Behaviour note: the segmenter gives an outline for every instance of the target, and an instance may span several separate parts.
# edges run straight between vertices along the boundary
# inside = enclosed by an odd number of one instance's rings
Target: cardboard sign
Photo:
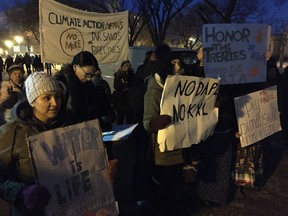
[[[129,59],[128,58],[129,47],[128,42],[128,11],[117,13],[93,13],[75,9],[61,4],[53,0],[39,0],[39,12],[40,38],[41,54],[43,62],[64,63],[70,63],[75,55],[81,51],[89,51],[95,55],[99,63],[110,63]]]
[[[88,212],[104,212],[110,212],[106,215],[118,215],[118,211],[113,192],[112,184],[107,177],[106,172],[108,164],[98,120],[93,120],[74,125],[44,132],[40,134],[34,135],[28,138],[28,143],[38,183],[48,189],[51,195],[51,199],[46,209],[47,216],[85,215]]]
[[[281,130],[280,119],[280,114],[278,110],[277,97],[277,86],[273,86],[263,90],[257,91],[240,97],[234,98],[235,107],[236,111],[239,133],[241,134],[240,139],[241,147],[245,147],[263,139]]]
[[[207,24],[202,27],[203,36],[204,64],[206,78],[207,77],[221,78],[221,84],[234,84],[245,83],[262,82],[266,80],[266,59],[265,55],[267,50],[269,34],[270,34],[270,28],[264,24]]]
[[[218,121],[218,109],[214,107],[218,91],[219,83],[218,79],[194,77],[192,76],[185,76],[175,75],[173,76],[168,76],[165,82],[160,107],[161,114],[166,114],[172,116],[172,124],[166,128],[158,131],[158,144],[159,142],[161,152],[182,148],[190,147],[192,144],[196,144],[213,134],[215,126]]]

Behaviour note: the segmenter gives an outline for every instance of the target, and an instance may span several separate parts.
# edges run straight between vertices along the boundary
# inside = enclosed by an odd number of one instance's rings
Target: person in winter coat
[[[39,216],[43,215],[43,209],[48,204],[50,197],[48,190],[42,186],[35,183],[35,179],[33,171],[32,163],[29,156],[27,145],[27,137],[48,130],[59,127],[63,124],[59,115],[58,115],[62,101],[61,96],[62,90],[57,81],[50,76],[43,72],[31,74],[25,81],[27,100],[23,101],[16,105],[14,114],[15,121],[5,126],[5,130],[0,138],[0,198],[6,200],[10,205],[10,214],[14,216]]]
[[[111,89],[107,81],[103,79],[101,70],[100,67],[96,72],[95,77],[93,77],[92,81],[93,83],[96,87],[100,87],[104,89],[104,91],[110,100],[112,101],[112,96]]]
[[[17,64],[13,63],[8,70],[9,80],[7,81],[3,81],[1,85],[0,100],[0,111],[1,115],[0,120],[0,125],[1,125],[12,120],[11,111],[12,107],[19,101],[21,101],[25,99],[26,98],[25,94],[24,85],[25,78],[24,80],[24,70],[21,64]]]
[[[7,72],[9,68],[13,63],[14,61],[11,55],[8,55],[6,59],[4,64],[4,68],[5,68]]]
[[[108,131],[112,129],[111,123],[116,120],[116,116],[110,102],[110,100],[104,91],[102,87],[95,87],[91,80],[96,75],[96,71],[99,69],[98,62],[94,55],[87,51],[82,51],[75,55],[71,63],[67,65],[67,67],[63,68],[59,73],[55,75],[56,79],[62,82],[66,86],[65,104],[64,109],[60,111],[65,114],[66,118],[70,120],[69,124],[73,124],[82,122],[98,118],[99,120],[102,131]],[[108,147],[108,156],[113,154],[110,151]]]
[[[2,82],[2,73],[4,70],[4,62],[1,56],[0,57],[0,82]],[[1,85],[0,84],[0,86],[1,86]]]
[[[180,187],[182,180],[181,174],[184,161],[184,155],[182,149],[164,152],[160,152],[159,145],[157,141],[158,131],[165,128],[172,123],[172,117],[168,115],[160,115],[160,103],[165,81],[168,74],[172,75],[174,74],[173,65],[171,62],[171,50],[169,46],[165,44],[157,46],[153,54],[156,59],[157,64],[149,78],[147,89],[144,99],[144,110],[143,123],[146,131],[151,134],[152,144],[151,148],[152,148],[151,158],[153,168],[151,173],[154,183],[155,189],[152,188],[152,207],[158,208],[159,211],[166,211],[165,214],[175,209],[170,209],[173,205],[173,201]]]
[[[30,75],[31,73],[31,68],[32,60],[29,54],[27,53],[29,52],[26,52],[23,58],[23,62],[25,65],[27,73],[27,75]]]
[[[127,60],[122,62],[120,67],[119,70],[114,73],[114,88],[115,90],[113,94],[114,104],[115,109],[117,113],[117,124],[119,125],[124,123],[124,119],[126,124],[131,124],[133,120],[132,118],[133,118],[130,112],[128,102],[128,95],[129,89],[133,86],[135,78],[134,72],[132,68],[131,69],[131,64],[129,60]]]
[[[43,72],[38,72],[30,75],[25,82],[26,90],[27,100],[15,105],[14,113],[15,122],[5,125],[5,128],[1,127],[0,146],[0,198],[10,203],[10,214],[13,216],[40,216],[45,215],[43,211],[45,207],[49,203],[50,195],[47,189],[42,186],[35,183],[35,178],[31,161],[29,155],[27,145],[27,137],[42,132],[64,126],[66,118],[59,113],[61,106],[63,106],[63,97],[65,89],[60,83],[49,75]],[[116,161],[109,161],[109,166],[107,170],[108,179],[113,180],[116,169]]]

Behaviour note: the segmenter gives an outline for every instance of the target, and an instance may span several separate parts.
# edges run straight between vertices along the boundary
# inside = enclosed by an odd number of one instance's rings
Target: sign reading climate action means
[[[173,75],[175,76],[168,76],[165,82],[160,105],[160,114],[166,114],[172,116],[172,124],[166,128],[158,131],[158,140],[160,151],[163,152],[175,149],[185,148],[189,147],[193,144],[198,144],[201,140],[205,140],[209,136],[213,134],[215,126],[218,121],[218,110],[215,106],[215,102],[217,97],[219,85],[219,80],[211,78],[204,78],[188,76]]]
[[[98,120],[94,120],[48,131],[28,137],[28,143],[35,171],[37,182],[49,190],[51,198],[46,209],[47,216],[64,216],[85,215],[90,213],[94,215],[104,215],[115,216],[119,214],[113,192],[112,184],[107,175],[107,168],[108,164]]]
[[[245,147],[263,139],[281,130],[280,119],[280,114],[278,110],[277,97],[277,86],[273,86],[263,90],[257,91],[240,97],[234,98],[235,107],[236,111],[239,133],[241,134],[240,139],[241,147]]]
[[[203,40],[204,62],[205,73],[206,77],[221,78],[221,84],[234,84],[245,83],[262,82],[266,80],[266,59],[265,55],[267,50],[268,43],[270,35],[270,26],[263,24],[208,24],[203,26]]]
[[[128,58],[129,47],[128,42],[128,11],[117,13],[102,13],[88,12],[72,8],[59,3],[53,0],[39,0],[39,16],[40,38],[41,56],[43,62],[64,63],[70,63],[75,55],[81,51],[89,51],[95,55],[99,63],[110,63],[129,59]]]

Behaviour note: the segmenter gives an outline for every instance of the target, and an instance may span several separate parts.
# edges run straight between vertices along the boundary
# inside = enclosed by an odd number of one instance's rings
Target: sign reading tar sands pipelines
[[[69,7],[52,0],[40,0],[39,3],[40,37],[40,42],[42,59],[44,62],[63,63],[70,63],[75,55],[81,51],[89,51],[95,55],[99,63],[110,63],[128,59],[129,46],[128,43],[128,13],[127,11],[119,13],[97,13],[87,12]]]

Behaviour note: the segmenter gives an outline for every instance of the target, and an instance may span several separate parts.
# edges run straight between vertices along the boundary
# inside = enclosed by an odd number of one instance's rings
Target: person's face
[[[198,57],[199,61],[203,61],[204,56],[203,52],[203,48],[201,47],[198,52],[197,55],[197,59]]]
[[[74,65],[73,67],[76,75],[82,84],[83,83],[84,83],[88,81],[92,81],[91,80],[96,74],[96,70],[95,66],[86,66]]]
[[[265,56],[267,62],[271,56],[271,55],[270,51],[266,51]]]
[[[14,83],[18,85],[19,85],[23,84],[24,80],[23,71],[19,70],[17,70],[13,71],[10,75],[10,80]]]
[[[184,69],[182,67],[181,63],[179,59],[175,59],[170,62],[173,64],[173,72],[174,74],[178,74],[180,75],[184,73]]]
[[[32,101],[31,107],[32,105],[34,115],[41,121],[45,123],[46,123],[56,118],[61,106],[61,97],[58,91],[49,91],[47,92],[46,92],[37,97],[33,103]]]
[[[122,71],[126,72],[127,71],[128,71],[130,67],[130,63],[126,63],[121,67]]]

